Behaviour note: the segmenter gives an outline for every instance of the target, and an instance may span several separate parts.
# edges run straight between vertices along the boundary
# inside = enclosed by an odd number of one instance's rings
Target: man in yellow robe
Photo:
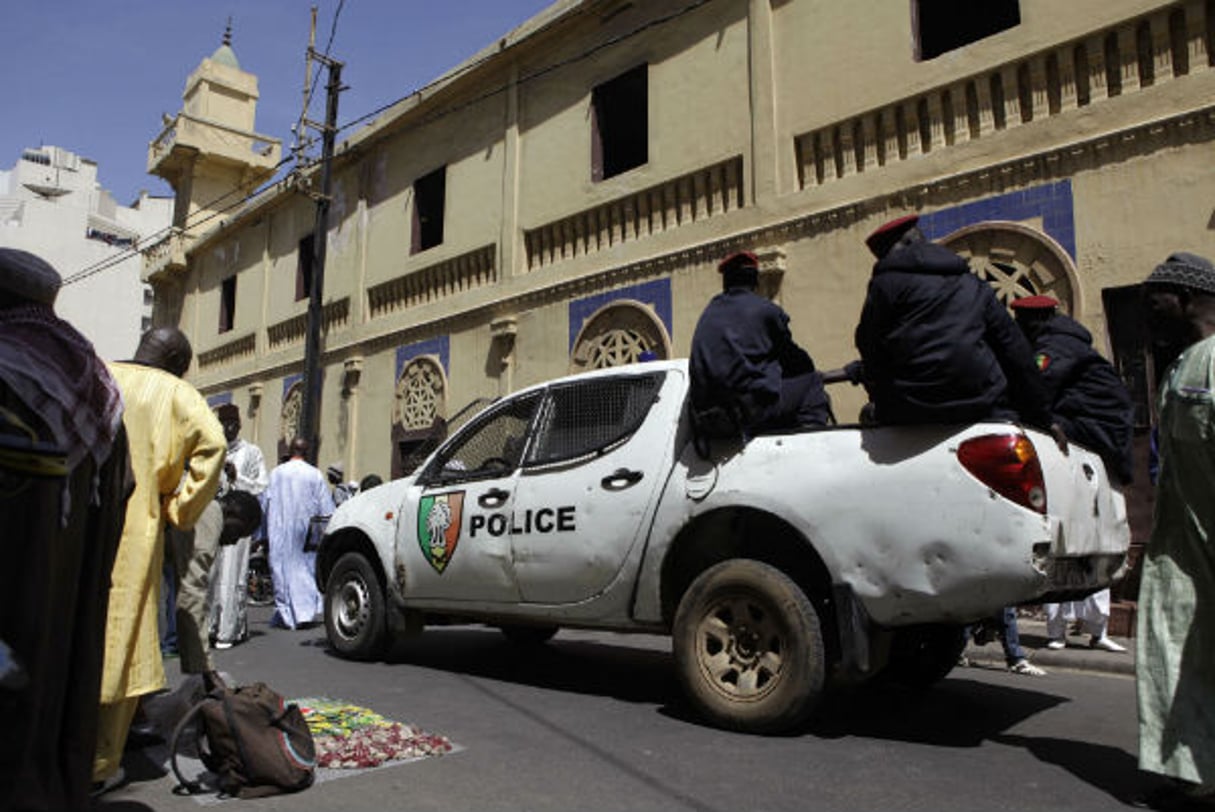
[[[93,771],[93,782],[111,782],[118,773],[127,735],[140,696],[165,687],[165,673],[159,647],[157,621],[164,548],[163,527],[166,520],[179,529],[190,530],[216,494],[227,446],[223,430],[203,397],[181,378],[189,366],[193,354],[186,336],[174,328],[156,328],[143,336],[133,362],[110,364],[125,404],[123,419],[129,440],[131,464],[135,477],[135,490],[127,505],[125,524],[113,570],[108,612],[97,751]]]

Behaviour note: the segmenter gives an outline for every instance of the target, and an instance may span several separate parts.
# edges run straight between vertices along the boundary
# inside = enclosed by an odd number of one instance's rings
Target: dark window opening
[[[443,243],[446,172],[446,166],[440,168],[416,180],[413,187],[414,197],[411,249],[411,253],[418,253]]]
[[[1115,97],[1121,95],[1121,56],[1116,33],[1109,33],[1105,39],[1104,44],[1104,57],[1106,69],[1107,91],[1107,97]]]
[[[913,27],[917,34],[918,60],[929,60],[950,51],[1019,25],[1021,21],[1018,0],[986,0],[980,3],[973,0],[915,0]]]
[[[311,234],[300,240],[298,246],[296,278],[295,301],[299,301],[310,297],[314,265],[313,237]]]
[[[594,181],[600,181],[648,163],[648,66],[644,64],[596,87],[592,90],[592,176]]]
[[[224,333],[232,330],[234,325],[236,298],[236,276],[234,275],[222,280],[221,288],[218,333]]]

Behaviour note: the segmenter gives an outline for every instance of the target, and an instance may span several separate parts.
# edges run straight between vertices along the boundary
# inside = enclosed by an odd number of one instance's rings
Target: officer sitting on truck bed
[[[788,326],[789,317],[779,306],[755,292],[758,282],[759,263],[755,253],[741,252],[726,257],[719,265],[724,290],[710,301],[699,319],[691,342],[690,379],[693,421],[699,435],[713,437],[747,437],[761,430],[826,425],[831,419],[830,406],[821,377],[808,353],[794,342]]]

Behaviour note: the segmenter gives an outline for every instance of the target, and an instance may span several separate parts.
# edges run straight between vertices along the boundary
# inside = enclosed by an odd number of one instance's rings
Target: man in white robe
[[[248,633],[247,608],[249,558],[252,536],[246,536],[233,545],[221,547],[213,566],[211,577],[210,620],[210,632],[217,649],[226,649],[247,639]],[[261,449],[239,437],[241,425],[239,408],[232,404],[223,404],[215,410],[228,442],[224,480],[221,486],[221,492],[228,490],[243,491],[259,497],[266,489],[269,479]]]
[[[308,442],[297,437],[291,444],[291,458],[271,471],[268,487],[263,496],[269,551],[269,560],[274,586],[276,611],[270,625],[293,629],[316,622],[323,608],[322,597],[315,583],[315,552],[304,552],[311,517],[332,515],[334,507],[325,476],[314,466],[307,462]]]

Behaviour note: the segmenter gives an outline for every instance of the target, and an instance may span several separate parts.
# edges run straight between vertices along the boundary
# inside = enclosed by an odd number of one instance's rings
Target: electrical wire
[[[587,50],[518,78],[518,86],[533,81],[561,68],[581,61],[653,28],[670,22],[708,4],[711,0],[697,0],[664,16],[652,19],[626,32],[602,42]],[[398,104],[412,97],[417,96],[440,84],[446,84],[492,60],[498,54],[491,54],[475,62],[470,63],[337,128],[336,133],[341,133],[378,116]],[[178,227],[168,226],[140,240],[138,244],[148,245],[157,242],[177,229],[187,231],[226,214],[259,196],[267,189],[283,181],[271,180],[234,203],[209,213],[200,219]],[[137,247],[128,249],[98,262],[64,278],[61,286],[78,282],[117,265],[140,253],[143,249]],[[509,90],[512,85],[508,83],[492,89],[461,104],[440,109],[420,119],[416,124],[427,124],[458,112]],[[243,191],[242,187],[236,187],[205,206],[208,209],[234,194]],[[332,43],[336,25],[344,0],[340,0],[325,54]],[[277,172],[283,165],[299,159],[294,154],[281,160],[271,171]],[[317,159],[311,166],[319,165],[324,159]]]

